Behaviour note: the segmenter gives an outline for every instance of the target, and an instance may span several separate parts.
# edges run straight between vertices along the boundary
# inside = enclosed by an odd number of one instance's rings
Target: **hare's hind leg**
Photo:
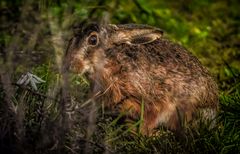
[[[120,110],[122,112],[126,112],[126,122],[130,122],[129,124],[129,128],[130,126],[135,124],[138,123],[138,125],[135,125],[137,126],[133,128],[133,132],[137,132],[137,130],[139,130],[141,134],[149,136],[152,134],[153,130],[153,129],[157,127],[157,118],[158,112],[155,108],[149,107],[148,108],[143,105],[143,109],[140,102],[139,104],[139,101],[133,98],[129,98],[125,100],[121,103]],[[132,123],[133,121],[134,119],[134,123]],[[141,118],[142,115],[142,120]]]
[[[187,124],[191,121],[192,121],[193,117],[194,108],[192,106],[188,106],[186,105],[184,106],[173,106],[176,108],[172,108],[171,113],[172,113],[167,120],[165,124],[166,127],[171,130],[174,131],[178,132],[179,131],[181,132],[183,128],[185,128]]]
[[[198,115],[197,119],[198,118],[197,122],[200,123],[198,122],[203,122],[204,124],[209,125],[209,128],[213,128],[216,124],[217,109],[215,108],[200,108],[198,111]]]

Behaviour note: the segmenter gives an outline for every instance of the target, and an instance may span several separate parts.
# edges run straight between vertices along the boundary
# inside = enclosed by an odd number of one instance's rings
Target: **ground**
[[[173,0],[164,1],[134,0],[130,2],[126,0],[118,1],[105,0],[101,1],[79,1],[75,0],[69,1],[59,0],[55,1],[7,0],[0,1],[1,22],[0,29],[1,33],[0,40],[0,121],[0,153],[8,151],[10,153],[86,153],[90,152],[97,153],[219,153],[240,153],[240,115],[240,32],[240,2],[236,0],[225,1],[195,0],[181,0],[177,2]],[[190,126],[179,136],[163,128],[159,128],[158,136],[147,137],[137,133],[133,134],[123,125],[118,125],[122,115],[113,115],[101,107],[87,100],[87,92],[90,85],[84,76],[70,76],[69,84],[65,86],[61,71],[61,61],[64,54],[74,26],[84,21],[96,21],[116,24],[131,23],[147,24],[158,27],[164,30],[164,36],[182,45],[192,52],[209,70],[218,84],[220,101],[216,124],[213,128],[203,124],[198,128]],[[16,83],[27,71],[41,78],[44,82],[36,84],[37,89],[32,88],[32,84],[29,80],[30,86],[22,86]],[[140,125],[139,120],[135,125]]]

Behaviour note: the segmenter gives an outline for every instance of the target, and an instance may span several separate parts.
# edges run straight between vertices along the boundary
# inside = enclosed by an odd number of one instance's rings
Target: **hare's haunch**
[[[69,44],[66,57],[68,68],[72,71],[78,73],[88,73],[89,78],[92,82],[93,86],[91,91],[93,95],[102,91],[101,97],[97,98],[97,101],[102,102],[110,108],[119,107],[119,110],[124,112],[128,111],[128,117],[135,119],[139,118],[141,114],[141,103],[144,103],[144,121],[141,129],[142,133],[148,135],[152,133],[154,128],[161,124],[172,130],[176,130],[180,129],[180,117],[184,117],[184,120],[188,121],[192,120],[193,116],[197,111],[204,110],[208,111],[212,114],[206,114],[207,118],[212,118],[218,106],[218,96],[217,85],[209,74],[205,67],[202,66],[198,59],[184,48],[162,37],[163,33],[162,30],[151,26],[130,24],[122,25],[104,25],[90,24],[74,35]]]

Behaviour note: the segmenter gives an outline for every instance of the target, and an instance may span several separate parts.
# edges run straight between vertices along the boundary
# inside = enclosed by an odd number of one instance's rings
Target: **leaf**
[[[30,86],[35,90],[37,90],[37,86],[36,84],[47,82],[43,80],[39,77],[31,73],[27,72],[26,74],[21,76],[21,77],[17,82],[17,84],[21,85],[25,85],[25,86],[29,84],[30,82]]]

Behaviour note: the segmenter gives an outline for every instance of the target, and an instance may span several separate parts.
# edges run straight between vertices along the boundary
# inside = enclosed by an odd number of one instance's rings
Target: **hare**
[[[204,66],[202,66],[198,59],[183,47],[164,38],[162,30],[151,26],[134,24],[114,25],[110,24],[106,25],[101,25],[93,23],[81,28],[81,30],[74,35],[69,44],[66,55],[67,64],[67,68],[76,73],[81,74],[86,73],[92,84],[91,89],[91,94],[96,95],[96,100],[103,103],[111,109],[118,108],[120,112],[127,112],[128,119],[139,119],[143,110],[143,123],[140,129],[141,133],[147,135],[151,135],[158,126],[161,125],[171,130],[176,131],[181,129],[181,120],[188,122],[192,120],[197,112],[203,111],[205,118],[212,119],[216,112],[218,104],[218,92],[216,84]],[[144,109],[140,110],[143,104]]]

